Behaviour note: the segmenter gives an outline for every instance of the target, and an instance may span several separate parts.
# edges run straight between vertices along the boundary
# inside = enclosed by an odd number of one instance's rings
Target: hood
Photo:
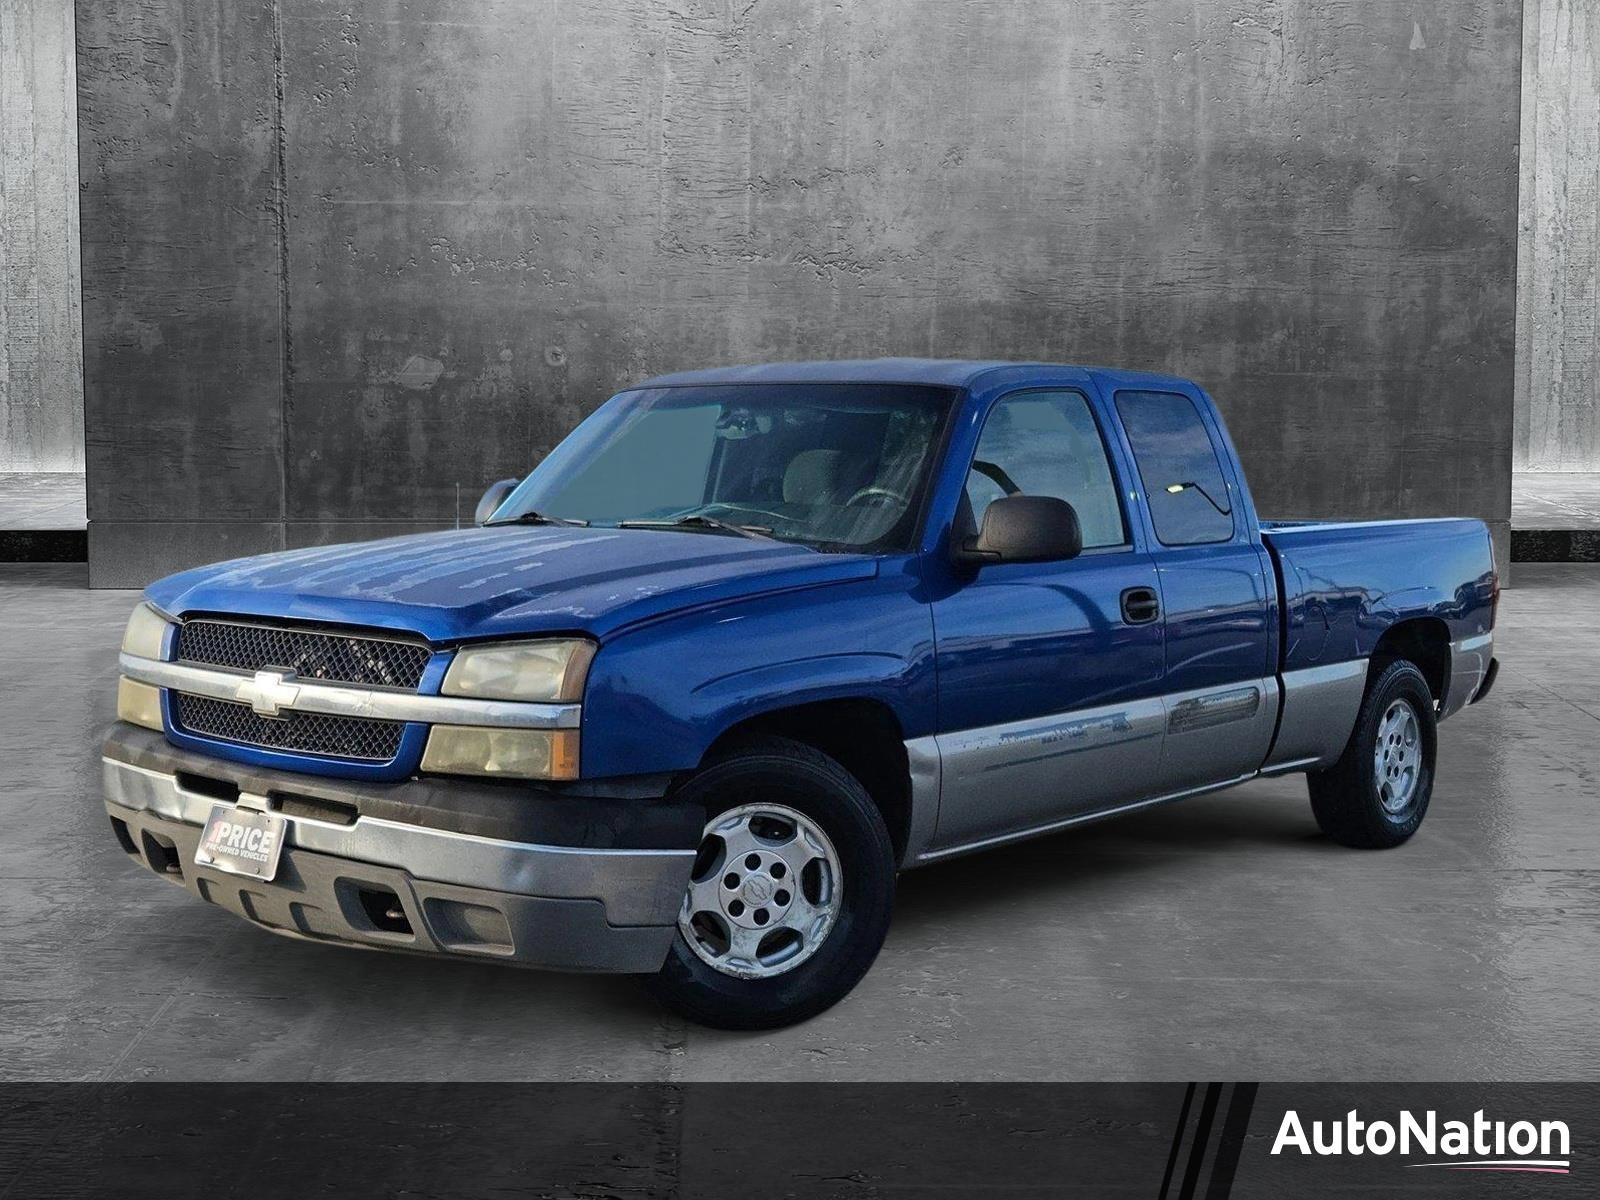
[[[297,619],[412,631],[438,642],[552,632],[586,632],[600,638],[627,625],[678,610],[785,590],[874,577],[877,560],[865,555],[824,554],[793,544],[692,532],[544,526],[506,526],[414,535],[364,543],[310,548],[229,561],[167,577],[150,586],[145,595],[172,616],[211,613]]]

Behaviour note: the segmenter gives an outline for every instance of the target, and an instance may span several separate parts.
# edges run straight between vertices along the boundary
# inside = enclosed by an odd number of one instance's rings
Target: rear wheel
[[[834,760],[808,746],[782,738],[762,738],[716,760],[688,783],[683,796],[703,800],[708,818],[679,918],[679,934],[660,973],[648,982],[653,993],[667,1006],[698,1023],[729,1029],[772,1028],[804,1020],[837,1002],[853,988],[873,962],[887,932],[894,887],[894,854],[881,814],[858,781]]]
[[[1307,775],[1313,812],[1322,831],[1339,843],[1358,848],[1385,848],[1402,844],[1419,828],[1431,800],[1436,750],[1435,700],[1421,671],[1408,660],[1388,662],[1369,683],[1351,738],[1338,762],[1328,770]]]

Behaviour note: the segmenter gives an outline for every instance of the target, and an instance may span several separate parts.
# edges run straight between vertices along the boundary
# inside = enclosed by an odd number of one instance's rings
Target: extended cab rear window
[[[1167,547],[1223,542],[1233,537],[1234,523],[1225,476],[1207,428],[1196,405],[1189,397],[1176,393],[1131,390],[1116,392],[1116,406],[1129,440],[1144,489],[1157,538]]]

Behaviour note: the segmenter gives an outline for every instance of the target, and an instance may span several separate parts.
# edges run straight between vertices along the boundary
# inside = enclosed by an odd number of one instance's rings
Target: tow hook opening
[[[173,840],[144,830],[140,835],[145,859],[152,870],[165,876],[182,879],[181,857]]]
[[[378,931],[409,936],[414,932],[396,891],[376,885],[359,884],[355,887],[357,900],[365,916]]]

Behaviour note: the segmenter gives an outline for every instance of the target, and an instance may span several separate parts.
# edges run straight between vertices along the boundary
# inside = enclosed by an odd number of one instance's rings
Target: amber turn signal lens
[[[540,730],[438,725],[431,730],[421,764],[423,772],[479,775],[495,777],[565,780],[578,778],[579,738],[577,730]]]
[[[163,729],[160,689],[125,677],[119,677],[117,700],[117,715],[120,720],[158,731]]]

